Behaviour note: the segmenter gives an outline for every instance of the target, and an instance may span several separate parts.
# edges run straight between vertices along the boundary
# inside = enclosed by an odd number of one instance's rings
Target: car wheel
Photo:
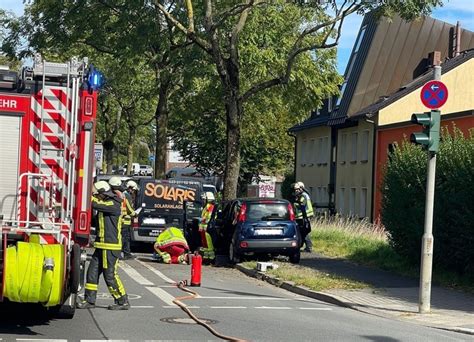
[[[229,248],[229,257],[230,261],[232,264],[236,264],[240,262],[240,256],[235,247],[234,240],[231,241]]]
[[[289,255],[289,261],[294,264],[299,264],[300,260],[300,254],[301,256],[299,249],[298,251],[294,253]]]

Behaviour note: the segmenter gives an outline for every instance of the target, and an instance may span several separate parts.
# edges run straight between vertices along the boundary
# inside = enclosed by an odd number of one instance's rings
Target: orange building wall
[[[382,198],[381,193],[381,187],[383,176],[383,169],[388,159],[388,145],[396,142],[401,143],[405,136],[408,140],[411,133],[421,130],[419,125],[407,124],[407,126],[392,128],[379,128],[377,131],[376,157],[375,172],[375,183],[376,185],[374,193],[374,207],[373,214],[374,222],[380,221],[381,203]],[[444,127],[448,126],[448,130],[452,131],[453,124],[462,131],[465,135],[468,134],[469,130],[474,128],[474,117],[471,115],[467,117],[443,120],[441,124]]]

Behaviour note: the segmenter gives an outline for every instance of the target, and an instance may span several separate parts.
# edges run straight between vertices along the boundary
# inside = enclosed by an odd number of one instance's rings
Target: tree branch
[[[194,42],[205,51],[209,53],[211,48],[208,43],[208,42],[196,35],[195,31],[190,31],[178,20],[161,4],[160,4],[159,0],[155,0],[154,3],[168,20],[176,27],[185,34],[188,38]],[[189,16],[189,7],[188,9],[188,18]],[[190,1],[192,0],[185,0]]]
[[[343,10],[343,6],[348,2],[346,0],[339,10],[336,10],[336,14],[333,19],[322,24],[317,25],[309,29],[304,30],[295,43],[288,57],[287,62],[286,69],[284,74],[269,80],[257,84],[248,89],[241,98],[241,101],[244,102],[256,94],[264,90],[277,85],[288,83],[294,63],[299,55],[307,51],[322,49],[328,49],[337,46],[341,35],[341,31],[343,22],[346,17],[360,8],[361,4],[352,3],[347,9]],[[328,26],[332,26],[325,35],[321,42],[304,47],[298,47],[307,35],[314,33],[323,28]],[[327,44],[327,41],[337,22],[339,23],[334,43]]]

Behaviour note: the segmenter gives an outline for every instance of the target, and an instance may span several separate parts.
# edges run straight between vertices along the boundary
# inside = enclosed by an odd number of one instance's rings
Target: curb
[[[301,295],[342,307],[354,309],[351,305],[341,301],[333,296],[323,293],[311,290],[305,287],[296,285],[292,282],[287,281],[283,281],[277,278],[268,275],[262,272],[255,270],[250,270],[238,264],[233,267],[250,277],[265,281],[273,285],[297,294]]]
[[[297,294],[308,297],[328,303],[347,308],[360,312],[384,318],[407,322],[436,329],[448,331],[469,335],[474,335],[474,329],[455,327],[438,326],[429,324],[424,324],[420,322],[413,322],[404,320],[380,313],[376,313],[369,310],[362,310],[358,307],[342,301],[331,295],[311,290],[305,287],[296,285],[292,282],[287,281],[283,281],[277,278],[268,275],[260,271],[248,269],[238,264],[233,267],[250,277],[265,281],[270,284]]]

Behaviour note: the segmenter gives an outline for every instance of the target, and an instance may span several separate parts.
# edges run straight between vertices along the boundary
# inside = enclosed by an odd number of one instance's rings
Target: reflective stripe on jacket
[[[199,226],[200,231],[201,230],[207,230],[209,223],[212,217],[212,215],[214,208],[215,205],[212,203],[208,203],[203,209],[201,214],[201,218]]]
[[[314,216],[314,212],[310,197],[307,193],[303,192],[303,193],[297,196],[296,201],[294,204],[295,214],[296,219],[304,219],[303,210],[306,214],[306,218],[310,218]]]
[[[180,228],[170,227],[163,231],[157,238],[155,245],[158,247],[164,247],[168,245],[175,244],[179,244],[183,246],[184,248],[189,249],[186,239],[184,237],[183,233]]]
[[[121,227],[122,223],[120,218],[121,212],[121,200],[115,195],[105,200],[100,200],[95,197],[92,197],[92,208],[98,211],[98,220],[97,235],[93,246],[100,249],[115,250],[121,250],[122,246],[121,231]]]

